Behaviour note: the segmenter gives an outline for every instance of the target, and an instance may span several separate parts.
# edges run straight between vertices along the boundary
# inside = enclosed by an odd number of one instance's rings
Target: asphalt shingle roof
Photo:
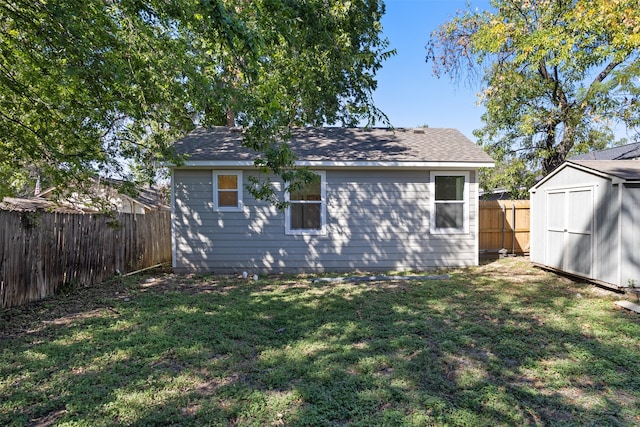
[[[577,155],[570,158],[571,161],[578,160],[628,160],[640,158],[640,143],[634,143],[599,151]]]
[[[493,163],[493,159],[479,147],[457,130],[446,128],[391,129],[381,128],[346,128],[327,127],[323,128],[298,128],[293,131],[293,138],[288,142],[300,161],[342,161],[393,162],[446,162]],[[241,145],[243,135],[240,129],[223,127],[197,128],[174,144],[178,154],[188,154],[188,161],[252,160],[256,159],[256,153]]]

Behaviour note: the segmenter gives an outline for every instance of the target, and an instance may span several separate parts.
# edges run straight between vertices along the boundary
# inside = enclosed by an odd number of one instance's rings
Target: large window
[[[469,219],[468,188],[469,174],[464,172],[432,172],[431,175],[432,192],[431,229],[431,233],[468,233],[469,229]]]
[[[326,177],[324,172],[315,172],[320,176],[320,180],[310,184],[300,190],[285,193],[286,198],[289,202],[285,215],[285,230],[287,234],[325,234],[326,212],[326,206],[325,183]]]
[[[238,211],[242,209],[242,171],[225,171],[223,172],[214,172],[213,176],[214,198],[214,210],[219,211]]]

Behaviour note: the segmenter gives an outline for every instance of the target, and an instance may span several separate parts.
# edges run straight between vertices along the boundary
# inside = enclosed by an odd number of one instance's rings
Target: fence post
[[[515,203],[512,203],[512,254],[515,255],[515,241],[516,237],[515,232],[516,234],[516,210]]]
[[[505,239],[506,211],[506,209],[504,203],[501,207],[502,217],[502,232],[501,230],[502,236],[502,244],[501,248],[505,250],[506,245],[505,244]]]

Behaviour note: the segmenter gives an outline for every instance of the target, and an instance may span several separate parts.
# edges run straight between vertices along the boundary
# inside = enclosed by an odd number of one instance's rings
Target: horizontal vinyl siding
[[[327,171],[327,234],[323,236],[285,235],[283,213],[266,203],[252,199],[245,190],[243,195],[244,207],[242,212],[213,212],[211,171],[176,170],[174,174],[174,191],[176,195],[174,223],[177,271],[211,271],[220,273],[239,272],[246,270],[268,272],[424,270],[435,268],[474,265],[477,261],[475,201],[477,197],[475,184],[470,186],[471,213],[470,220],[471,235],[430,235],[429,230],[429,175],[427,171]],[[256,176],[254,171],[244,170],[245,185],[249,176]]]
[[[292,248],[282,247],[271,249],[266,249],[255,242],[249,243],[243,244],[244,254],[268,254],[286,256],[288,261],[305,260],[309,253],[316,255],[323,255],[322,260],[333,259],[337,260],[354,257],[354,261],[359,261],[364,253],[372,257],[384,256],[388,260],[404,256],[407,252],[406,247],[392,246],[376,242],[375,246],[369,245],[356,246],[352,245],[312,245],[308,247],[308,251],[300,252],[297,247]],[[209,246],[201,244],[188,245],[184,244],[178,245],[179,250],[185,253],[197,253],[201,250],[205,249],[216,255],[216,260],[233,260],[237,254],[230,251],[227,244],[216,241],[217,245]],[[426,247],[419,249],[414,249],[415,253],[419,253],[424,259],[435,259],[442,256],[448,258],[457,257],[461,251],[472,249],[461,245],[452,247]]]

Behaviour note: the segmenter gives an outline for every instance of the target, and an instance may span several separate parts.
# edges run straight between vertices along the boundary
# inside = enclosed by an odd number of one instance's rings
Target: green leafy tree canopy
[[[463,10],[432,33],[427,46],[427,61],[432,63],[436,76],[446,75],[458,80],[463,78],[480,79],[482,88],[478,101],[487,109],[482,118],[485,126],[474,133],[481,144],[497,161],[496,169],[485,173],[485,186],[503,186],[517,193],[533,185],[536,175],[547,174],[563,162],[569,155],[603,148],[613,140],[615,126],[625,126],[636,133],[640,122],[640,8],[635,0],[491,0],[492,11]]]
[[[290,126],[387,121],[386,116],[373,105],[372,94],[376,87],[375,75],[384,59],[393,53],[380,35],[384,4],[378,0],[299,0],[146,0],[0,0],[0,195],[15,193],[22,185],[40,175],[47,184],[79,185],[96,173],[152,177],[151,170],[159,161],[175,161],[170,144],[196,126],[235,124],[248,127],[246,143],[265,154],[257,160],[258,166],[275,173],[285,173],[296,157],[281,142]]]

